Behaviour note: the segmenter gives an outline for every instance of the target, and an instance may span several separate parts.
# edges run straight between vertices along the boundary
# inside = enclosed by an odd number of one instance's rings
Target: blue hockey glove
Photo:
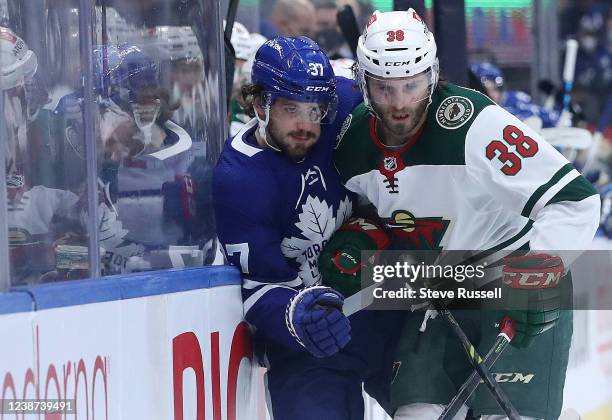
[[[286,324],[293,338],[314,356],[320,358],[330,356],[336,353],[350,341],[350,322],[342,312],[342,307],[344,300],[343,296],[332,288],[321,286],[316,286],[303,289],[293,297],[287,306],[285,317]]]

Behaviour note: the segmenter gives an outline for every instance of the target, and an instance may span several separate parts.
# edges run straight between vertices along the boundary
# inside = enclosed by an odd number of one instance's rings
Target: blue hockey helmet
[[[159,80],[159,73],[157,64],[137,46],[124,44],[94,48],[94,73],[96,77],[96,86],[102,97],[108,97],[123,110],[132,112],[136,125],[142,129],[151,127],[160,114],[161,110],[161,102],[158,96]]]
[[[145,88],[158,86],[158,65],[138,47],[125,44],[118,45],[101,46],[94,49],[94,73],[96,77],[95,86],[103,96],[109,96],[119,104],[134,101],[137,92]]]
[[[491,84],[498,89],[503,87],[504,81],[503,74],[499,67],[489,62],[483,62],[481,63],[475,63],[470,66],[470,69],[483,84]]]
[[[307,37],[278,37],[267,41],[257,50],[252,69],[252,82],[262,87],[269,106],[275,98],[280,97],[294,101],[318,103],[324,106],[324,111],[321,115],[320,122],[325,124],[334,120],[337,104],[336,87],[333,69],[326,55],[316,43]]]

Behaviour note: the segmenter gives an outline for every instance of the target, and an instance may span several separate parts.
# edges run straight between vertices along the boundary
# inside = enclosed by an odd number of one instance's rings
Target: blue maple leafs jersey
[[[520,91],[506,91],[503,97],[500,105],[509,112],[521,120],[524,120],[533,116],[539,117],[542,121],[542,128],[555,127],[560,117],[560,113],[558,111],[554,110],[549,111],[538,105],[532,102],[530,95]]]
[[[243,297],[245,318],[264,336],[296,350],[302,350],[285,327],[284,314],[287,303],[302,287],[318,283],[320,277],[317,267],[317,257],[330,236],[352,213],[352,205],[349,193],[341,184],[331,158],[343,122],[350,112],[361,100],[361,95],[354,81],[337,77],[338,113],[332,124],[321,126],[321,138],[302,162],[296,162],[276,151],[258,146],[254,135],[258,122],[254,119],[245,125],[236,136],[227,140],[213,174],[213,194],[218,236],[230,263],[240,268],[243,275]]]

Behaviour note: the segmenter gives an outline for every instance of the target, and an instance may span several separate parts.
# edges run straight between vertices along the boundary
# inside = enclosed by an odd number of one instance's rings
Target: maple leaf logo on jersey
[[[409,212],[405,210],[398,210],[393,213],[391,217],[384,220],[386,227],[390,228],[393,236],[401,241],[412,249],[425,250],[441,250],[440,244],[449,225],[450,221],[439,217],[417,218]]]
[[[352,211],[352,204],[347,195],[340,203],[335,216],[333,207],[324,200],[308,195],[304,203],[301,207],[301,212],[295,225],[300,231],[301,238],[293,236],[289,238],[284,238],[281,244],[281,249],[285,257],[295,259],[299,265],[299,275],[306,286],[317,284],[320,280],[320,275],[317,266],[317,260],[319,254],[332,234],[348,219]]]

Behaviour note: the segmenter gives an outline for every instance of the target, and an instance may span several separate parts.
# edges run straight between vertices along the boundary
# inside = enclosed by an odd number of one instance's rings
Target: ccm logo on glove
[[[533,254],[519,257],[512,257],[504,259],[505,265],[503,269],[503,282],[506,287],[520,289],[539,289],[557,287],[563,274],[564,270],[563,262],[560,257],[543,254]]]

